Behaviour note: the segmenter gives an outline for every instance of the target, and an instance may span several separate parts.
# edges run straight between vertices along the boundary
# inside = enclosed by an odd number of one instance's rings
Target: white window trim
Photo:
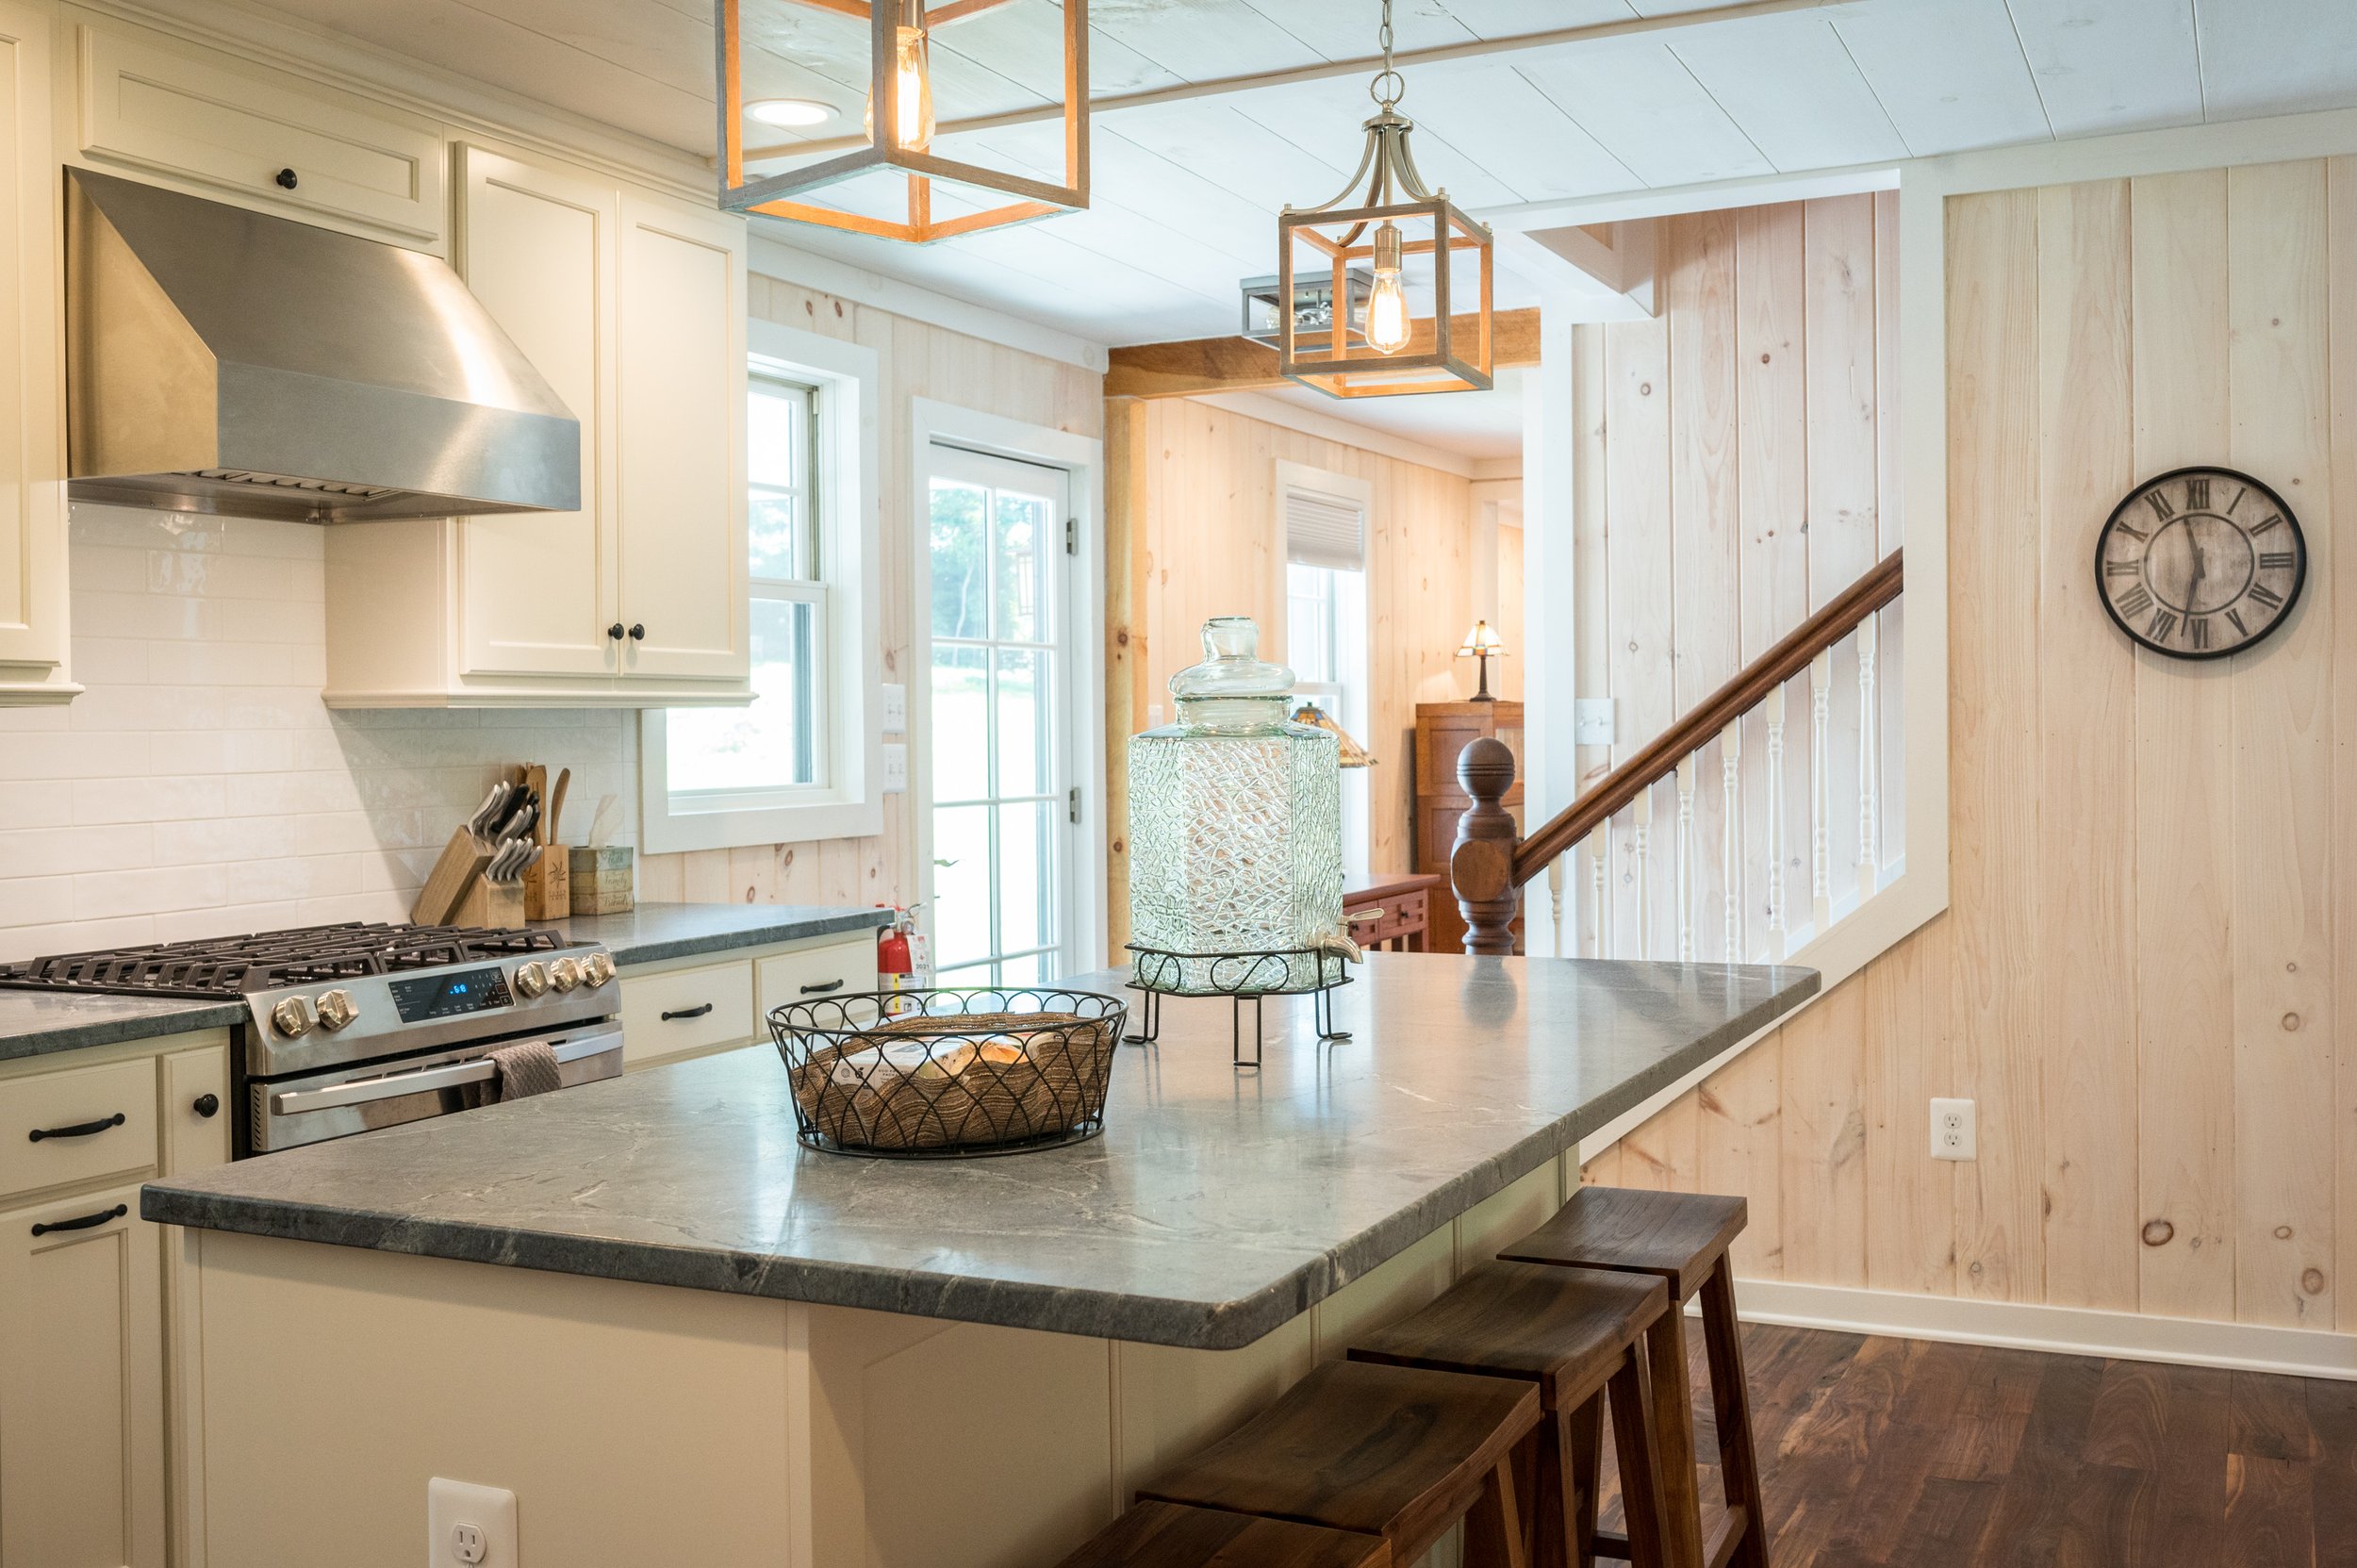
[[[815,529],[825,588],[818,633],[826,652],[819,754],[829,777],[820,784],[781,787],[760,804],[694,812],[673,812],[668,785],[668,715],[660,708],[641,713],[641,848],[648,854],[879,835],[882,828],[881,548],[880,356],[872,348],[756,319],[749,324],[749,352],[779,373],[813,385],[817,434]]]
[[[1067,564],[1067,623],[1074,629],[1070,696],[1078,711],[1063,715],[1073,742],[1072,776],[1081,791],[1072,863],[1073,906],[1063,934],[1066,971],[1075,974],[1100,968],[1111,961],[1107,909],[1108,847],[1111,831],[1106,813],[1103,572],[1104,459],[1101,440],[920,397],[910,399],[909,495],[929,496],[931,449],[939,443],[1066,470],[1076,528],[1074,552]],[[907,521],[912,557],[912,651],[908,668],[911,814],[916,843],[917,897],[929,911],[934,895],[931,762],[931,591],[929,505],[912,501]]]

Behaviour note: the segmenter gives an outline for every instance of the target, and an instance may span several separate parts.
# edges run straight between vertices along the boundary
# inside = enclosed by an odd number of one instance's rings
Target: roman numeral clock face
[[[2096,568],[2100,594],[2112,618],[2133,640],[2165,656],[2196,659],[2219,657],[2249,648],[2274,631],[2287,618],[2304,584],[2308,554],[2299,524],[2274,491],[2248,475],[2223,469],[2193,468],[2165,473],[2139,486],[2115,510],[2097,538]]]

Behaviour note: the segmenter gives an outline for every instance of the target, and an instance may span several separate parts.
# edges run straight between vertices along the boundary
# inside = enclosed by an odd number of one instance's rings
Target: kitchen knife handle
[[[118,1112],[109,1117],[67,1127],[52,1129],[34,1129],[29,1131],[29,1141],[37,1143],[48,1139],[90,1136],[124,1124],[127,1119],[125,1113]]]
[[[691,1019],[701,1017],[710,1014],[715,1011],[715,1004],[708,1001],[698,1006],[680,1010],[663,1011],[660,1015],[662,1021],[670,1021]]]
[[[35,1223],[30,1229],[32,1236],[37,1237],[53,1232],[72,1231],[93,1229],[127,1214],[127,1205],[120,1203],[109,1209],[70,1220],[52,1223]]]

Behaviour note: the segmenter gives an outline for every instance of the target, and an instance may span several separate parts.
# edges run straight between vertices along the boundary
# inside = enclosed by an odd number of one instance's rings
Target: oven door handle
[[[499,1072],[496,1065],[485,1057],[335,1084],[321,1089],[279,1091],[271,1097],[270,1112],[281,1116],[370,1102],[494,1080]],[[552,1050],[560,1065],[621,1049],[622,1036],[618,1029],[557,1040]]]

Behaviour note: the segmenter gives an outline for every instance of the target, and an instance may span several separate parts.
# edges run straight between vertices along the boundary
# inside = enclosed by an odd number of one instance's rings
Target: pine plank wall
[[[2357,516],[2357,160],[2339,158],[1957,197],[1949,211],[1952,902],[1948,911],[1588,1166],[1594,1180],[1746,1194],[1753,1216],[1739,1265],[1750,1277],[2357,1332],[2357,550],[2338,547],[2335,512]],[[2226,661],[2196,666],[2131,651],[2094,600],[2093,534],[2136,478],[2194,462],[2220,462],[2267,478],[2299,514],[2313,556],[2303,604],[2272,642]],[[1928,1159],[1927,1098],[1939,1094],[1977,1100],[1979,1160],[1952,1165]]]
[[[1014,350],[755,273],[750,279],[750,305],[753,317],[871,347],[880,358],[882,640],[886,683],[915,684],[927,676],[911,666],[915,530],[913,522],[911,398],[924,397],[1092,437],[1102,433],[1102,379],[1096,371]],[[639,896],[647,900],[845,904],[906,903],[917,896],[909,794],[885,795],[882,835],[647,856],[639,862]],[[912,734],[912,774],[922,761]]]
[[[1149,724],[1154,703],[1171,719],[1167,679],[1201,657],[1199,627],[1213,615],[1251,615],[1261,624],[1263,656],[1282,660],[1286,631],[1283,544],[1275,523],[1275,464],[1279,458],[1364,480],[1373,487],[1367,542],[1372,725],[1361,740],[1377,760],[1369,776],[1372,868],[1401,871],[1411,867],[1412,740],[1417,702],[1462,700],[1475,692],[1473,662],[1454,657],[1475,613],[1472,482],[1457,474],[1303,433],[1190,399],[1138,400],[1109,399],[1108,767],[1114,824],[1126,822],[1126,737]],[[1115,951],[1126,937],[1128,895],[1126,847],[1117,828],[1108,874]],[[1499,549],[1501,595],[1521,596],[1519,536]]]

